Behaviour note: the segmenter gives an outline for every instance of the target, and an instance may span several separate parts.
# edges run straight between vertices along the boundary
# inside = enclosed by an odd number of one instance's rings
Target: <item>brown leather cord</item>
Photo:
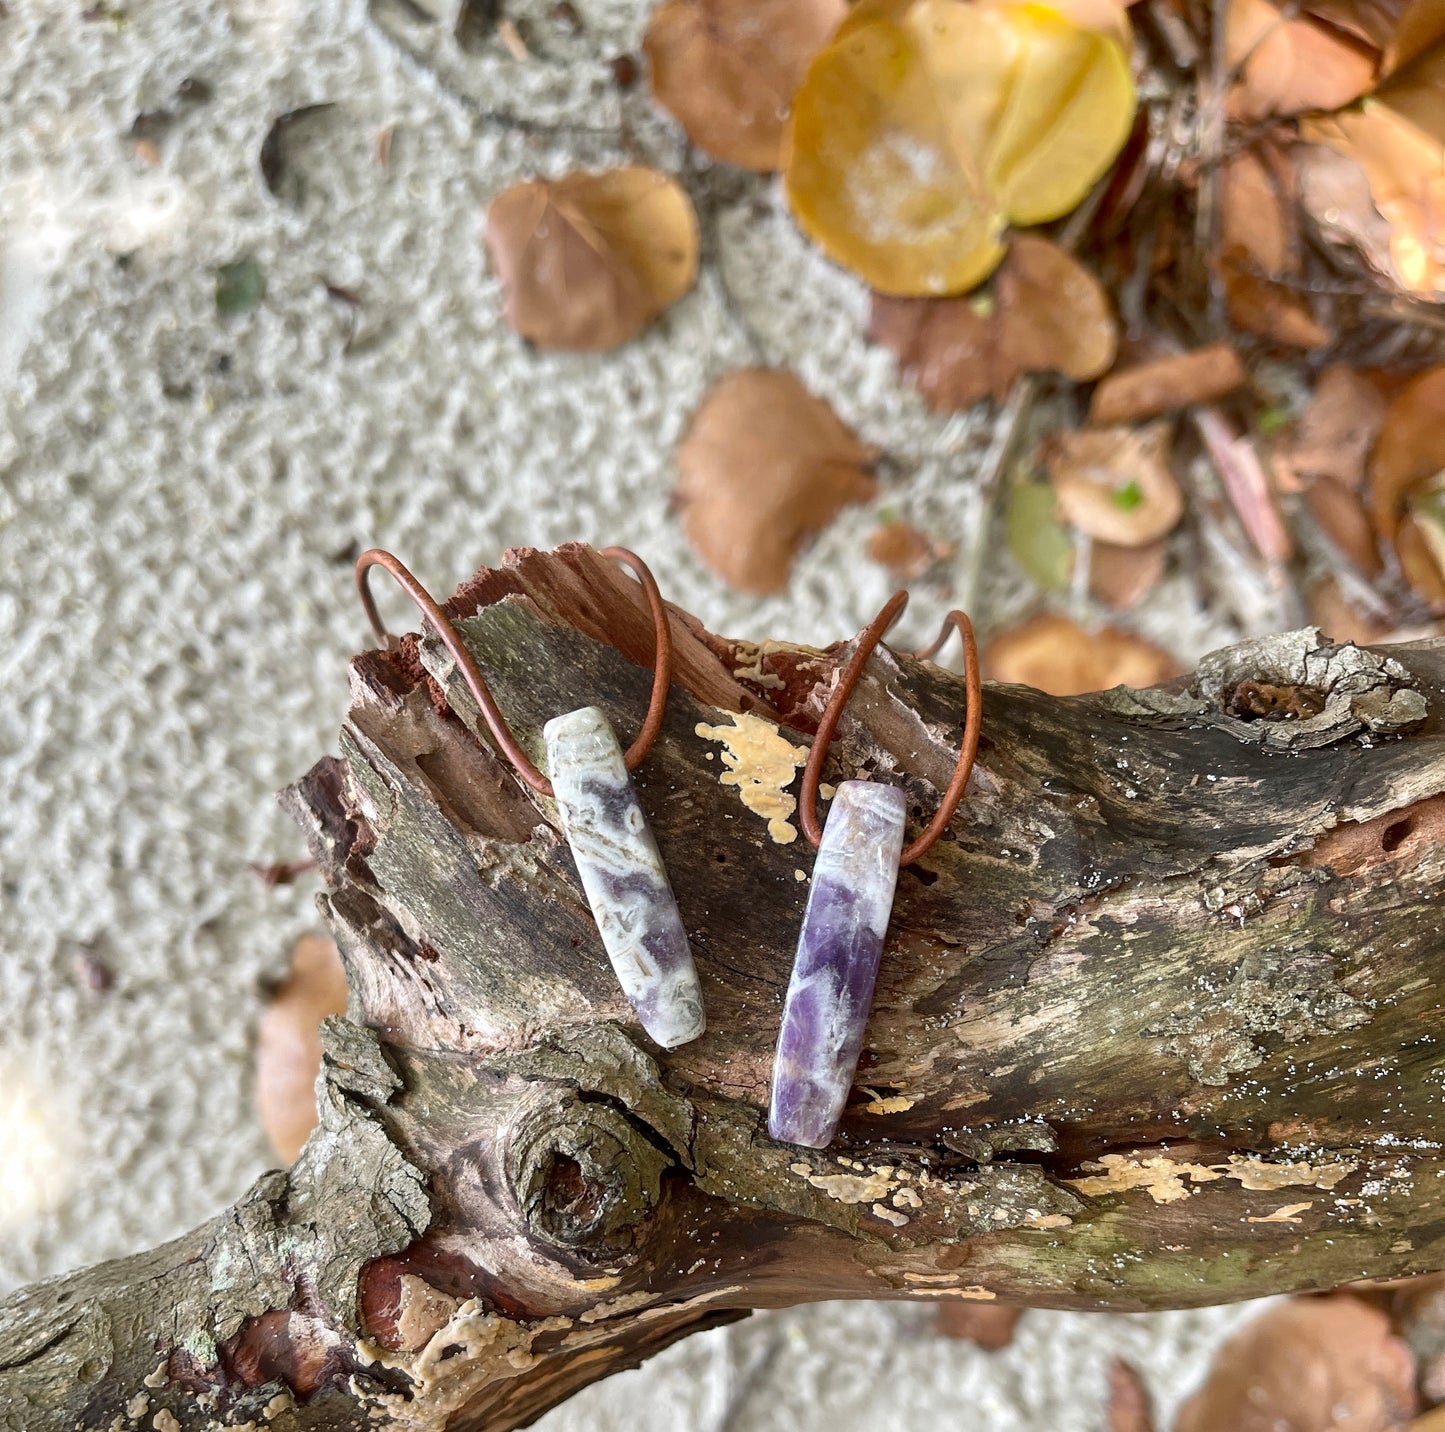
[[[955,609],[948,613],[938,640],[916,654],[919,659],[929,659],[942,648],[952,629],[958,631],[964,648],[966,709],[960,754],[951,779],[934,818],[918,838],[901,852],[900,866],[906,866],[926,853],[946,829],[963,797],[976,758],[981,728],[982,690],[974,628],[967,615]],[[806,838],[817,849],[823,832],[817,818],[817,794],[827,754],[843,712],[875,648],[902,613],[908,602],[908,592],[898,591],[857,638],[853,652],[824,711],[805,766],[800,795],[800,818]]]
[[[392,576],[426,618],[457,665],[495,742],[525,783],[542,796],[553,796],[553,787],[520,746],[495,701],[472,654],[441,607],[399,559],[383,549],[369,549],[358,558],[355,570],[356,588],[372,629],[384,650],[395,644],[380,618],[368,581],[371,567],[380,567]],[[666,608],[652,573],[643,560],[629,550],[616,546],[603,549],[602,554],[624,564],[636,575],[643,588],[655,627],[654,676],[647,714],[641,730],[624,757],[627,770],[636,770],[654,744],[664,719],[672,672],[672,643]]]

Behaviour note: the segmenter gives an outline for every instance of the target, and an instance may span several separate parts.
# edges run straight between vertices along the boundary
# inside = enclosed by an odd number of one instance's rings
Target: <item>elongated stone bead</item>
[[[772,1077],[769,1130],[774,1139],[814,1148],[825,1148],[833,1138],[856,1070],[897,881],[907,801],[898,787],[866,781],[846,781],[837,787],[822,835],[785,1002]]]
[[[692,955],[658,848],[640,807],[618,740],[605,715],[595,707],[586,707],[548,721],[543,732],[555,798],[586,896],[620,984],[650,1037],[667,1049],[699,1037],[705,1026],[701,992]]]

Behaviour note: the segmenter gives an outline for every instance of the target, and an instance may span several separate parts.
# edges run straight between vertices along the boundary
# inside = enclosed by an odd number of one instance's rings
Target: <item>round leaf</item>
[[[502,284],[504,319],[514,331],[543,349],[581,351],[609,350],[632,338],[693,287],[698,271],[699,233],[691,201],[677,183],[655,170],[635,165],[594,174],[577,172],[554,181],[529,181],[509,187],[495,198],[487,214],[486,242],[492,265]]]
[[[1076,205],[1113,161],[1132,126],[1135,98],[1125,47],[1116,34],[1089,30],[1044,5],[937,0],[863,0],[813,63],[795,101],[785,157],[785,193],[801,226],[829,255],[887,295],[929,295],[961,292],[984,279],[1001,260],[1006,223],[1037,223],[1058,217]]]
[[[829,38],[847,12],[844,0],[668,0],[652,12],[643,45],[651,67],[654,96],[682,125],[689,138],[711,156],[744,168],[762,171],[777,169],[781,160],[785,120],[794,95],[812,58]]]

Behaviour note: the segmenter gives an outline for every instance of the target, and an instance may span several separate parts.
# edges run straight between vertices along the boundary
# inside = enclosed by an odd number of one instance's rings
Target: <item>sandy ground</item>
[[[882,505],[955,538],[975,519],[976,423],[931,419],[862,335],[867,295],[802,243],[768,180],[708,169],[639,93],[619,97],[606,60],[638,47],[645,5],[577,1],[580,27],[564,33],[552,4],[510,7],[536,57],[519,65],[495,45],[472,57],[447,44],[416,58],[353,5],[277,0],[181,5],[152,0],[8,0],[0,17],[0,1028],[0,1285],[11,1285],[163,1240],[230,1202],[269,1161],[252,1109],[251,1049],[265,982],[280,975],[295,936],[316,925],[311,888],[266,889],[247,866],[300,853],[271,795],[332,745],[345,700],[345,661],[366,635],[350,586],[351,555],[375,541],[394,548],[440,590],[511,545],[623,541],[649,558],[666,592],[723,630],[828,642],[859,628],[888,592],[888,578],[859,559],[877,509],[850,511],[803,558],[787,597],[759,602],[727,592],[688,554],[668,513],[672,443],[708,383],[732,367],[759,360],[791,366],[887,457]],[[1184,1391],[1237,1310],[1135,1319],[1032,1314],[1011,1350],[995,1356],[928,1336],[929,1309],[831,1305],[763,1318],[693,1340],[553,1413],[546,1428],[815,1428],[951,1426],[1067,1432],[1098,1427],[1105,1362],[1118,1349],[1142,1366],[1167,1407]],[[696,290],[640,341],[602,360],[534,356],[503,328],[479,237],[487,198],[513,178],[641,157],[685,173],[704,213],[706,271]],[[261,182],[260,145],[277,114],[322,101],[335,106],[298,131],[286,199]],[[1142,620],[1189,660],[1223,633],[1167,594]],[[249,255],[261,266],[267,295],[253,313],[217,314],[215,268]],[[977,617],[986,627],[1018,609],[1019,586],[996,558]],[[943,590],[920,589],[903,638],[931,632],[946,601]],[[141,156],[127,133],[141,110],[175,113]]]

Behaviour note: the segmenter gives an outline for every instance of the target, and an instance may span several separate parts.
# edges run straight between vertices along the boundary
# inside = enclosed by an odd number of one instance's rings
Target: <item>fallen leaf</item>
[[[959,411],[993,394],[1001,377],[990,295],[981,295],[940,299],[895,297],[873,293],[867,337],[894,353],[902,370],[935,412]]]
[[[1327,1432],[1347,1428],[1352,1432],[1395,1432],[1416,1411],[1415,1358],[1406,1344],[1393,1334],[1385,1314],[1353,1295],[1294,1298],[1265,1310],[1219,1349],[1204,1386],[1181,1406],[1175,1424],[1177,1432]]]
[[[215,303],[218,311],[227,314],[240,314],[256,309],[263,299],[266,289],[264,274],[259,263],[250,256],[220,266],[215,273]]]
[[[260,1019],[256,1056],[256,1096],[261,1122],[278,1157],[287,1165],[293,1162],[317,1121],[314,1086],[321,1062],[320,1024],[324,1016],[345,1014],[348,988],[337,948],[329,938],[308,934],[295,944],[289,975],[276,990]]]
[[[995,279],[995,314],[998,350],[1003,368],[1036,372],[1057,371],[1076,381],[1089,381],[1106,372],[1117,357],[1118,329],[1108,297],[1093,275],[1059,246],[1039,236],[1024,233],[1015,236]]]
[[[544,350],[597,351],[614,348],[635,336],[693,287],[699,267],[699,232],[691,202],[677,182],[650,168],[632,166],[595,173],[575,172],[553,181],[533,180],[510,186],[494,199],[487,213],[486,246],[502,288],[503,318],[516,333]]]
[[[685,533],[700,558],[732,586],[751,592],[772,593],[785,589],[793,558],[807,538],[831,522],[844,505],[873,499],[877,487],[868,470],[878,453],[858,440],[824,401],[812,395],[793,374],[780,370],[746,369],[727,374],[704,398],[677,450],[679,480],[675,496]]]
[[[883,567],[898,581],[907,582],[919,578],[954,550],[947,544],[936,541],[905,521],[884,521],[868,537],[866,552],[869,559]]]
[[[1127,547],[1105,542],[1094,542],[1090,553],[1089,592],[1096,599],[1117,610],[1128,610],[1138,604],[1161,580],[1167,560],[1168,541],[1161,539],[1141,546]]]
[[[1445,5],[1439,0],[1310,0],[1305,8],[1318,17],[1356,36],[1382,53],[1381,74],[1388,75],[1445,38]]]
[[[1005,523],[1007,541],[1010,551],[1027,574],[1044,590],[1056,590],[1068,585],[1074,562],[1074,543],[1060,520],[1057,501],[1051,483],[1039,481],[1023,481],[1015,484],[1010,491]]]
[[[938,1307],[936,1315],[936,1329],[940,1335],[957,1340],[971,1342],[988,1351],[999,1351],[1011,1344],[1022,1309],[992,1304],[966,1303],[949,1303]]]
[[[900,365],[934,411],[958,411],[989,395],[1001,401],[1021,371],[1058,371],[1077,381],[1091,380],[1110,367],[1117,349],[1117,325],[1103,287],[1083,266],[1055,244],[1032,234],[1017,235],[994,278],[992,293],[953,298],[903,298],[874,293],[868,336],[895,353]]]
[[[1045,462],[1064,517],[1093,538],[1123,546],[1142,546],[1163,537],[1176,526],[1184,510],[1183,496],[1169,466],[1170,427],[1162,419],[1140,428],[1108,427],[1060,433],[1050,442]]]
[[[1395,547],[1406,582],[1430,607],[1438,609],[1445,605],[1445,525],[1438,520],[1432,521],[1416,510],[1403,517],[1395,539]]]
[[[1286,347],[1310,351],[1325,347],[1331,342],[1331,332],[1313,315],[1303,297],[1278,283],[1242,268],[1226,256],[1225,263],[1227,271],[1225,285],[1229,317],[1237,328]]]
[[[1319,478],[1305,491],[1305,502],[1317,523],[1337,550],[1363,575],[1373,577],[1383,570],[1375,535],[1362,496],[1330,478]]]
[[[1445,293],[1445,45],[1439,45],[1385,83],[1358,108],[1301,122],[1303,137],[1326,145],[1362,169],[1374,206],[1389,228],[1389,268],[1366,249],[1366,254],[1404,291],[1431,297]],[[1351,228],[1368,231],[1368,215],[1356,217]],[[1306,202],[1313,214],[1320,206],[1305,189]]]
[[[1387,403],[1375,382],[1345,365],[1335,364],[1325,369],[1320,375],[1311,398],[1295,426],[1294,433],[1273,455],[1277,472],[1287,473],[1291,485],[1299,486],[1317,478],[1327,478],[1353,491],[1363,486],[1367,458],[1383,423]]]
[[[1299,237],[1293,209],[1274,152],[1259,148],[1243,149],[1223,164],[1219,171],[1220,253],[1246,258],[1265,273],[1276,277],[1297,272],[1299,264]]]
[[[1370,512],[1375,527],[1385,539],[1393,543],[1410,496],[1445,469],[1445,364],[1419,374],[1392,399],[1385,413],[1368,475]]]
[[[1307,611],[1310,622],[1319,627],[1322,633],[1335,642],[1353,642],[1359,645],[1368,645],[1383,640],[1390,632],[1389,624],[1357,608],[1346,596],[1337,578],[1329,574],[1311,588],[1306,600]]]
[[[1173,355],[1112,372],[1096,386],[1090,408],[1090,422],[1103,426],[1130,423],[1192,404],[1212,402],[1238,389],[1246,380],[1245,370],[1231,346],[1218,342],[1185,354]]]
[[[1055,696],[1075,695],[1119,685],[1142,687],[1158,684],[1178,673],[1179,665],[1169,654],[1144,639],[1107,625],[1091,633],[1065,617],[1045,613],[993,638],[984,652],[983,671],[995,681],[1026,685]]]
[[[1116,1357],[1111,1362],[1108,1375],[1107,1432],[1154,1432],[1154,1421],[1149,1396],[1138,1371],[1128,1362]]]
[[[1117,156],[1132,127],[1136,100],[1126,47],[1115,34],[1086,29],[1044,5],[987,0],[863,0],[813,62],[795,100],[784,152],[785,193],[798,223],[825,252],[884,294],[938,296],[964,291],[984,279],[1003,258],[1005,225],[1044,223],[1073,209]]]
[[[1309,111],[1331,111],[1353,102],[1373,87],[1378,57],[1368,46],[1308,16],[1291,17],[1267,0],[1231,0],[1226,11],[1225,47],[1227,65],[1239,71],[1239,78],[1229,92],[1226,104],[1228,117],[1248,124],[1273,116],[1290,116]]]
[[[1298,183],[1293,168],[1273,145],[1261,143],[1234,156],[1221,167],[1219,188],[1220,224],[1218,271],[1230,320],[1239,329],[1291,347],[1311,349],[1329,342],[1329,332],[1316,320],[1302,290],[1290,282],[1300,273],[1302,248],[1298,220]]]
[[[846,0],[667,0],[651,13],[644,41],[655,99],[680,122],[689,139],[714,158],[749,169],[766,172],[781,164],[785,122],[795,93],[810,63],[847,13]]]

